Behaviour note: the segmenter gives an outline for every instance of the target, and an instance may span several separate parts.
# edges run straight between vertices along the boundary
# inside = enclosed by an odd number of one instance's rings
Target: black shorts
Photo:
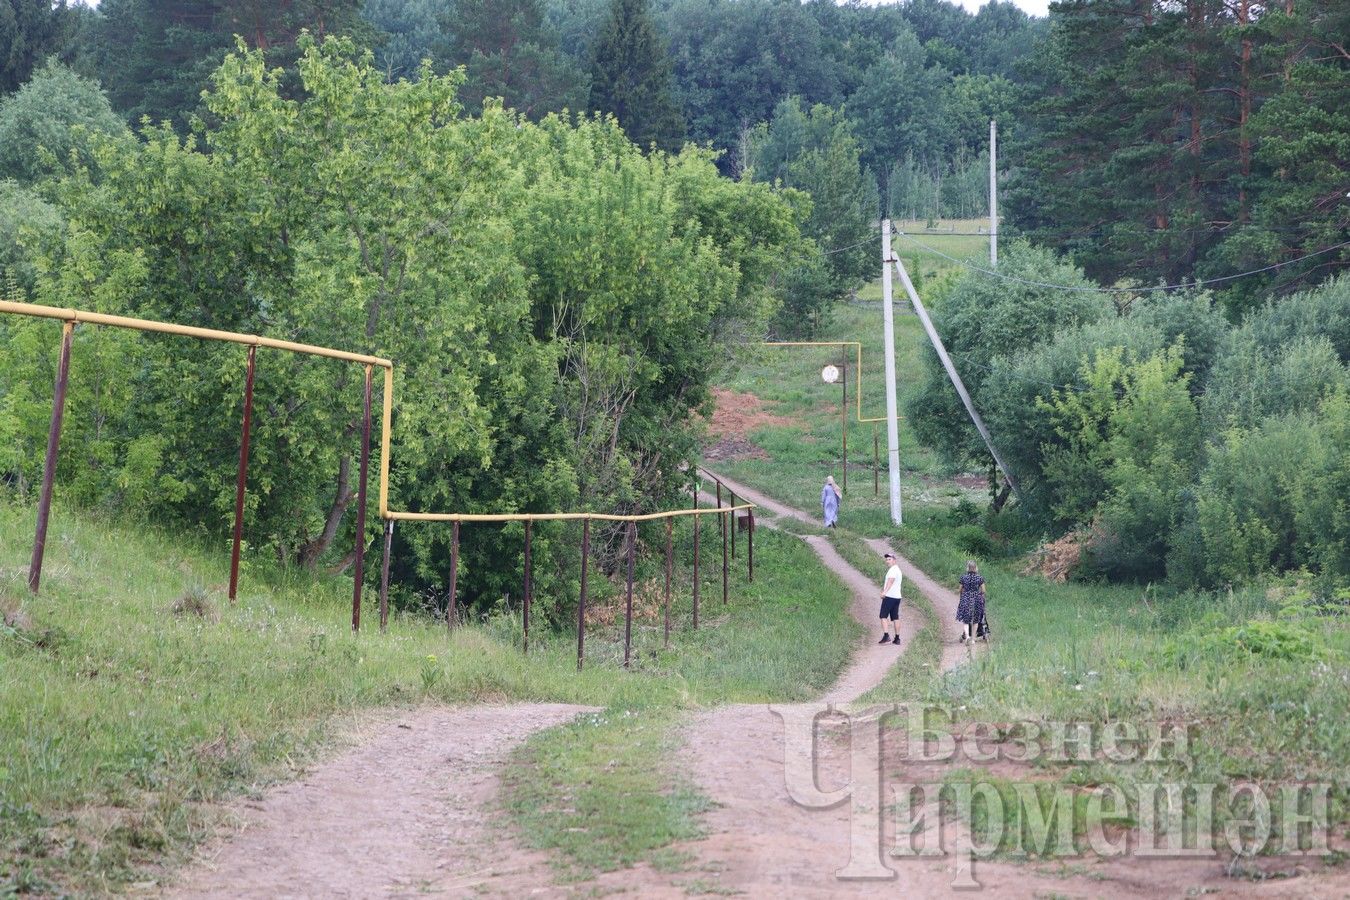
[[[881,602],[880,613],[880,618],[883,619],[897,620],[901,602],[901,598],[895,598],[883,597]]]

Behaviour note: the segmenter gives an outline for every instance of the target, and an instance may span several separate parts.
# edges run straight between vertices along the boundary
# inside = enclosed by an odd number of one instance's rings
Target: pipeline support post
[[[381,633],[387,630],[389,610],[388,601],[388,590],[391,549],[394,525],[393,520],[384,520],[384,534],[379,595],[379,607],[380,627]]]
[[[355,561],[352,620],[352,631],[359,632],[364,569],[363,562],[365,546],[365,517],[367,494],[371,426],[372,365],[367,363],[364,368],[364,389],[361,451],[357,506]]]
[[[577,671],[581,671],[583,666],[585,630],[585,612],[588,590],[588,568],[590,533],[590,517],[583,519],[582,533],[580,587],[578,615]]]
[[[732,560],[736,560],[736,534],[734,512],[733,513],[732,523],[731,544],[730,551]],[[730,493],[730,506],[734,508],[737,505],[736,496],[732,490]]]
[[[841,362],[841,396],[842,454],[842,492],[847,494],[848,486],[848,458],[847,451],[848,413],[847,390],[848,373],[846,357]]]
[[[235,506],[228,599],[232,603],[236,602],[242,537],[242,522],[244,510],[247,468],[251,428],[251,418],[257,345],[249,345],[247,352],[247,362],[241,437],[239,459],[237,472]]]
[[[747,548],[748,582],[753,583],[754,570],[753,561],[753,540],[755,529],[754,509],[750,508],[747,512],[748,527],[747,532]]]
[[[700,553],[700,516],[694,514],[693,559],[693,574],[692,593],[693,615],[693,629],[697,630],[699,623],[699,590],[700,575],[699,571]]]
[[[631,650],[635,552],[636,536],[636,522],[629,522],[627,536],[628,540],[627,555],[626,600],[624,650],[624,668],[630,667]]]
[[[728,602],[728,558],[727,547],[728,515],[735,517],[734,511],[728,512],[718,512],[722,527],[722,564],[721,568],[722,578],[722,594],[724,607]],[[734,519],[730,527],[734,527]]]
[[[523,652],[528,654],[529,644],[529,621],[532,593],[531,529],[532,524],[528,519],[525,523],[524,540],[524,581],[522,622],[523,626]]]
[[[873,467],[874,481],[874,497],[879,496],[879,439],[878,432],[875,422],[873,425],[874,447],[874,463]]]
[[[669,648],[673,557],[673,519],[668,517],[666,521],[665,585],[664,596],[665,603],[664,618],[664,647]]]
[[[44,458],[43,481],[40,495],[34,546],[30,562],[28,586],[31,593],[37,594],[39,590],[53,488],[68,381],[73,332],[75,320],[66,320],[63,325],[61,346],[54,388],[53,405],[47,444]]]
[[[455,520],[452,524],[451,557],[446,615],[447,630],[453,628],[456,623],[457,615],[457,602],[456,598],[457,584],[457,575],[460,539],[460,522]]]

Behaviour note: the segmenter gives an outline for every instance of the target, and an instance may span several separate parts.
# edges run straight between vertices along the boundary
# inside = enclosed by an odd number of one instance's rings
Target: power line
[[[1110,288],[1067,285],[1029,280],[1003,274],[995,270],[987,269],[941,252],[918,241],[908,234],[902,231],[896,234],[917,246],[947,260],[980,273],[1011,282],[1050,289],[1074,292],[1115,294],[1126,293],[1139,293],[1194,288],[1236,280],[1289,266],[1342,248],[1350,246],[1350,240],[1300,257],[1242,273],[1185,283],[1132,288]]]

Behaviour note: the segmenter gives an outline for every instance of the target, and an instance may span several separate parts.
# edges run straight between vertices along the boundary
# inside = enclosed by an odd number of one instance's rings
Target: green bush
[[[1192,524],[1181,532],[1185,543],[1175,551],[1182,568],[1203,583],[1214,585],[1243,582],[1269,571],[1283,571],[1305,566],[1337,585],[1350,580],[1350,479],[1350,396],[1343,389],[1323,402],[1316,413],[1303,413],[1271,419],[1256,429],[1230,431],[1212,452],[1200,478]],[[1196,565],[1197,543],[1203,548],[1203,566]]]
[[[953,536],[954,542],[965,552],[973,556],[989,559],[997,553],[997,547],[992,537],[981,527],[977,525],[965,525],[956,529]]]
[[[1272,659],[1303,661],[1315,661],[1323,656],[1326,646],[1316,639],[1308,624],[1281,621],[1255,620],[1224,629],[1210,640],[1217,645]]]

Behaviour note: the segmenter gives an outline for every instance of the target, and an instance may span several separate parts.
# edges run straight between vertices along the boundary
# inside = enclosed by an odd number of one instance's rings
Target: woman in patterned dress
[[[956,617],[957,621],[963,624],[963,633],[960,641],[964,643],[972,639],[975,626],[984,619],[986,598],[984,579],[978,573],[978,567],[974,560],[969,560],[966,565],[967,572],[960,577],[960,595]]]

